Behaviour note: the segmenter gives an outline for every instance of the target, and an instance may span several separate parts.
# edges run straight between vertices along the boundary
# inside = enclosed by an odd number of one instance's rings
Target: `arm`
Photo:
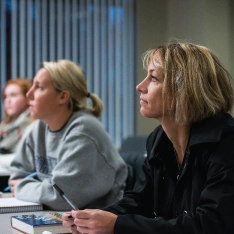
[[[105,162],[103,157],[101,156],[94,143],[89,137],[82,134],[76,135],[71,134],[59,145],[58,158],[58,162],[52,171],[52,176],[44,175],[39,171],[39,180],[28,179],[22,181],[17,185],[15,193],[17,198],[37,202],[41,202],[51,209],[60,210],[70,210],[69,206],[59,195],[53,187],[52,184],[57,183],[66,193],[67,197],[73,201],[80,209],[88,206],[96,201],[98,202],[105,198],[113,186],[115,173],[111,167]],[[22,155],[28,159],[26,160],[21,156],[21,161],[17,158],[12,165],[14,171],[12,178],[17,178],[25,176],[23,172],[36,170],[32,159],[32,153],[29,146],[25,145]],[[28,163],[24,164],[28,160]]]
[[[181,215],[177,218],[167,220],[162,217],[154,218],[149,218],[136,214],[115,215],[115,214],[109,212],[98,210],[94,210],[72,211],[72,215],[74,219],[68,219],[66,215],[62,216],[64,220],[63,225],[66,227],[71,227],[72,232],[78,231],[82,233],[114,234],[140,234],[144,233],[155,234],[153,233],[161,234],[170,233],[174,234],[187,233],[195,233],[193,234],[205,233],[209,234],[232,233],[233,227],[233,207],[232,203],[233,195],[229,196],[227,192],[226,197],[221,195],[223,201],[222,208],[226,214],[222,214],[221,210],[217,207],[213,207],[214,210],[210,210],[210,205],[207,203],[213,199],[220,203],[219,199],[220,197],[220,193],[214,193],[212,197],[206,195],[208,187],[206,188],[201,196],[201,201],[194,214],[190,215],[185,214]],[[225,188],[220,190],[225,193]],[[234,173],[233,167],[230,172]],[[218,177],[223,176],[222,172]],[[223,186],[222,181],[219,186]],[[226,222],[227,226],[224,226]],[[223,200],[227,199],[227,201]]]
[[[204,187],[201,191],[200,195],[197,199],[197,203],[191,213],[185,214],[181,213],[177,218],[169,219],[165,219],[164,217],[150,218],[140,216],[138,212],[132,215],[127,212],[123,215],[119,215],[115,225],[115,234],[121,233],[141,233],[147,230],[147,233],[158,233],[156,234],[165,233],[210,233],[214,234],[225,233],[232,233],[234,226],[233,220],[234,218],[234,205],[232,201],[234,200],[234,170],[233,151],[232,147],[234,139],[232,138],[226,138],[217,146],[212,145],[209,153],[205,153],[209,155],[207,161],[205,164],[205,175],[202,175],[203,171],[200,171],[200,176],[204,176],[206,180]],[[201,154],[197,157],[205,157],[205,154]],[[122,207],[121,202],[118,206]],[[120,210],[120,208],[114,208]],[[188,204],[189,206],[193,204]]]
[[[234,199],[234,197],[232,189],[226,187],[225,182],[219,182],[215,185],[208,185],[201,194],[200,201],[195,211],[191,214],[181,214],[176,218],[167,220],[163,217],[151,218],[143,217],[137,214],[133,214],[119,215],[115,225],[115,234],[128,234],[132,233],[137,234],[143,233],[146,229],[148,234],[155,233],[159,234],[170,233],[195,233],[193,234],[205,233],[209,234],[232,233],[233,227],[234,229],[233,222],[234,215],[233,212],[234,208],[232,200]],[[227,172],[222,172],[224,173],[216,174],[217,178],[211,178],[213,179],[222,178]],[[234,176],[234,168],[231,168],[227,173]],[[216,186],[220,187],[219,192]],[[234,185],[232,180],[232,187]],[[213,194],[211,194],[213,189]]]
[[[229,150],[232,144],[234,139],[225,139],[220,146],[213,151],[209,156],[205,165],[206,173],[206,182],[198,198],[198,203],[193,212],[189,214],[185,214],[181,213],[177,218],[169,219],[162,217],[152,218],[142,211],[142,196],[148,196],[141,191],[147,190],[147,186],[141,190],[139,187],[138,189],[140,178],[137,185],[132,192],[126,193],[123,199],[118,203],[104,210],[109,211],[119,216],[118,217],[115,222],[114,229],[115,234],[133,234],[147,233],[151,234],[178,233],[192,233],[196,234],[203,233],[211,234],[229,233],[233,232],[234,225],[233,221],[234,217],[234,206],[233,202],[234,198],[234,173],[233,150]],[[97,231],[100,225],[98,217],[95,220],[85,217],[85,224],[80,221],[75,221],[76,225],[94,229],[93,225],[97,220]],[[74,217],[77,219],[83,219],[81,212],[75,212]],[[107,220],[112,217],[106,214],[105,214]],[[146,169],[144,175],[148,178],[147,174]],[[85,230],[78,227],[76,228],[79,230]],[[205,157],[205,155],[199,155],[199,157]],[[65,222],[65,226],[70,224]],[[152,202],[150,206],[154,206]],[[92,219],[96,216],[92,215]],[[91,233],[86,229],[87,233]],[[105,233],[100,231],[100,234]],[[214,147],[212,144],[212,150]]]

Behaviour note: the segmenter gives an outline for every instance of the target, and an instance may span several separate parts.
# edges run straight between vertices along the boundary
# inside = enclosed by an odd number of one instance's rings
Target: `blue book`
[[[32,234],[40,234],[44,231],[49,231],[53,233],[70,233],[70,228],[63,227],[62,225],[62,221],[61,216],[62,218],[62,213],[57,212],[53,212],[49,213],[40,213],[28,214],[24,214],[13,216],[11,218],[11,227],[23,233]]]

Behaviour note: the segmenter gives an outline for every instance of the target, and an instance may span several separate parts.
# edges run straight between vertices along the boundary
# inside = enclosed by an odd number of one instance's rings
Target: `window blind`
[[[104,103],[104,112],[100,119],[104,126],[111,136],[117,147],[121,145],[122,139],[135,133],[135,82],[135,51],[136,47],[135,36],[135,0],[4,0],[0,2],[0,25],[1,39],[0,52],[1,90],[7,79],[19,77],[25,77],[32,79],[35,74],[40,67],[43,61],[48,61],[60,59],[69,59],[80,64],[86,73],[89,91],[98,94]],[[1,106],[2,114],[3,116],[3,107]]]

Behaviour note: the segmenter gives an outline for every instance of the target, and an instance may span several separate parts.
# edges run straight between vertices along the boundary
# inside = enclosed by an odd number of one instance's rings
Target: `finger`
[[[89,219],[92,215],[93,213],[94,215],[97,210],[92,209],[90,210],[86,209],[84,210],[72,211],[72,216],[75,218],[85,219]]]
[[[85,227],[77,227],[77,231],[82,234],[86,234],[90,233],[90,229],[89,229]]]
[[[76,211],[72,210],[72,216],[75,218],[81,218],[86,219],[90,217],[89,212],[90,211],[84,210],[80,210]]]
[[[71,227],[71,232],[74,233],[78,233],[77,227],[74,225]]]
[[[63,223],[63,226],[66,227],[70,227],[74,225],[74,220],[73,219],[66,221],[64,219]]]
[[[78,226],[85,227],[89,227],[89,220],[85,219],[76,218],[74,219],[74,223],[78,228]]]
[[[71,215],[71,212],[66,212],[62,214],[62,219],[65,220],[69,220]]]

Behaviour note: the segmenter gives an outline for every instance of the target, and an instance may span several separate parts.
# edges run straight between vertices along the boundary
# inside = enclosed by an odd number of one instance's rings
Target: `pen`
[[[36,176],[37,176],[37,172],[33,172],[35,173],[30,174],[23,179],[32,178]],[[3,190],[4,192],[9,191],[10,191],[10,190],[12,186],[9,186],[7,187]]]
[[[58,192],[63,199],[71,206],[73,210],[79,210],[74,203],[67,198],[62,190],[55,184],[53,184],[53,186]]]

